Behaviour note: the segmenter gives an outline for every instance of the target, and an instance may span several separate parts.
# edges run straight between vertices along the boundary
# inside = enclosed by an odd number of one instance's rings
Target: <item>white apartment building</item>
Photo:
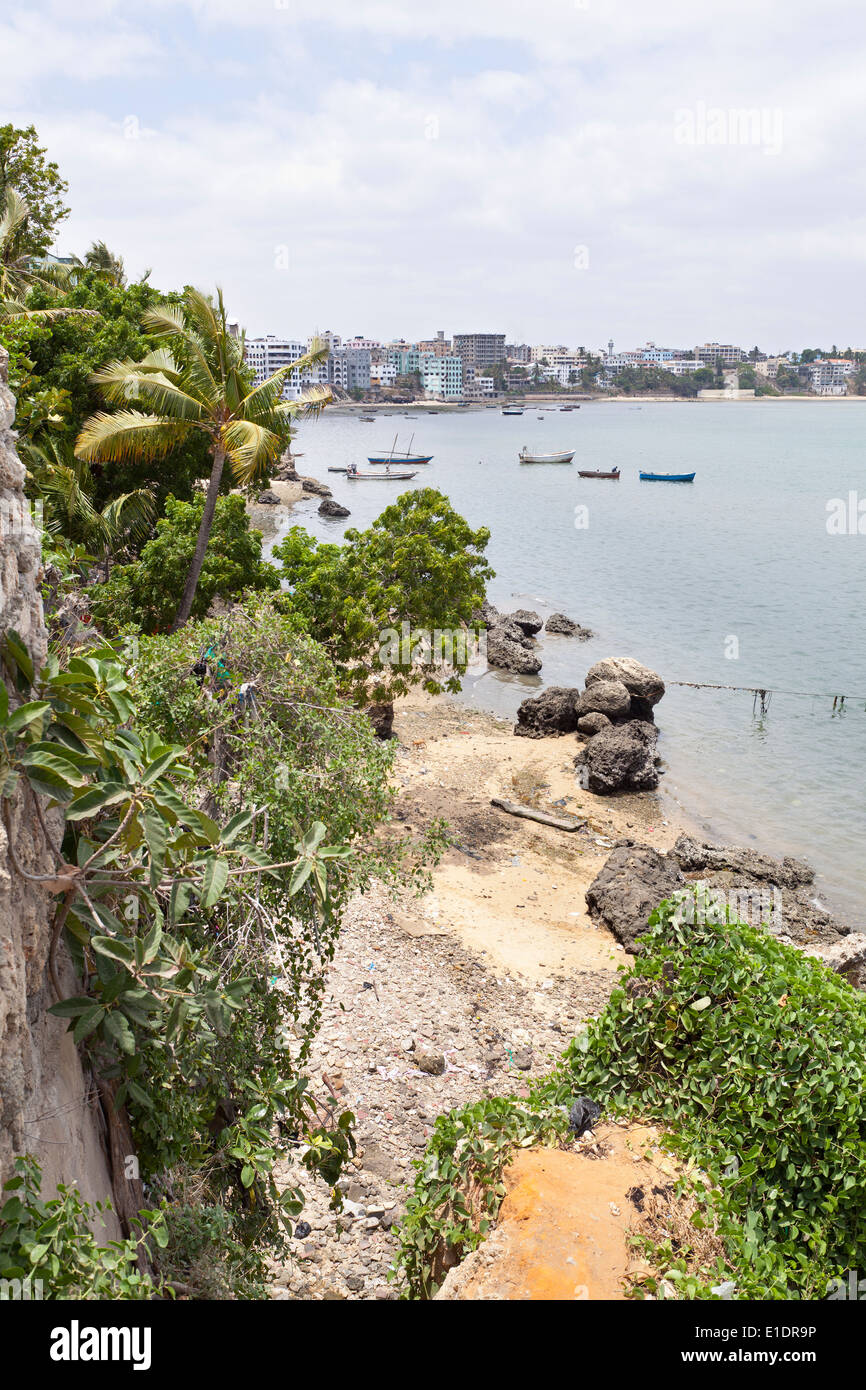
[[[301,341],[278,338],[274,335],[268,335],[264,338],[248,339],[245,345],[245,360],[255,373],[255,384],[258,385],[279,369],[288,366],[305,355],[309,349],[309,344]],[[282,398],[286,400],[297,400],[305,390],[314,385],[327,385],[329,380],[327,361],[316,368],[307,368],[303,372],[296,368],[284,378]]]
[[[847,393],[847,379],[857,370],[857,364],[851,360],[835,358],[837,359],[819,359],[809,364],[810,382],[814,392],[824,395],[843,395]]]
[[[351,349],[355,349],[371,351],[381,348],[382,344],[378,340],[374,340],[360,336],[356,336],[343,342],[342,347]]]
[[[714,343],[705,343],[704,345],[698,346],[694,349],[694,357],[700,359],[704,365],[714,366],[718,363],[730,366],[746,360],[747,355],[744,350],[734,345]]]
[[[530,348],[529,359],[533,364],[542,362],[545,358],[549,364],[556,358],[569,354],[569,348],[565,345],[535,345]]]

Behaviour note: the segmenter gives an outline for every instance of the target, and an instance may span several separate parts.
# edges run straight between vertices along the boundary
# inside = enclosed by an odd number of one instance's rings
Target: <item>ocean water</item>
[[[338,539],[347,525],[364,527],[404,489],[435,485],[473,525],[491,529],[488,557],[497,573],[488,595],[501,608],[532,606],[545,615],[560,609],[594,631],[590,642],[542,636],[543,670],[538,678],[490,674],[468,683],[460,699],[511,716],[522,699],[550,684],[581,684],[589,665],[605,656],[629,654],[659,671],[669,687],[656,713],[665,765],[664,789],[717,838],[807,858],[817,869],[816,896],[866,928],[866,536],[828,532],[828,503],[866,497],[866,402],[765,402],[733,403],[589,403],[572,412],[527,410],[522,418],[503,417],[498,409],[475,409],[434,416],[421,409],[365,425],[352,416],[328,415],[299,427],[299,470],[327,481],[353,514],[344,523],[319,518],[315,502],[300,504],[291,517],[319,536]],[[404,448],[414,430],[415,447],[435,457],[410,483],[352,483],[325,470],[390,446],[396,431]],[[523,443],[543,452],[575,448],[573,466],[520,466],[517,455]],[[691,689],[674,681],[753,687],[774,691],[764,709],[746,692]],[[693,485],[641,483],[640,470],[697,473]],[[623,470],[620,482],[580,479],[577,468],[611,468]]]

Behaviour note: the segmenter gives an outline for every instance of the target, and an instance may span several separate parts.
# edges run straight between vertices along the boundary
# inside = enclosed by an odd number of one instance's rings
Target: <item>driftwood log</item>
[[[491,800],[491,804],[514,816],[525,818],[558,829],[571,832],[586,826],[586,821],[570,817],[557,816],[531,807],[494,797]]]

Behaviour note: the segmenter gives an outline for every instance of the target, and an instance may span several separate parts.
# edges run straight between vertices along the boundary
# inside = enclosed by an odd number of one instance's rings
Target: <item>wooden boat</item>
[[[416,476],[416,470],[408,471],[404,469],[390,471],[378,470],[374,472],[360,471],[351,471],[346,467],[328,466],[327,471],[331,473],[344,475],[350,478],[354,477],[362,479],[376,479],[380,478],[405,479]]]
[[[531,454],[525,445],[519,455],[520,464],[571,464],[575,451],[544,454]]]
[[[381,464],[416,465],[429,464],[434,456],[411,453],[411,446],[414,440],[414,433],[409,440],[409,449],[404,451],[397,451],[396,447],[397,441],[397,436],[395,436],[394,444],[388,453],[383,453],[368,457],[368,462],[372,464]]]
[[[591,470],[579,470],[578,476],[586,478],[591,478],[615,480],[619,480],[621,476],[619,468],[611,471]]]
[[[357,471],[351,472],[347,470],[346,475],[347,480],[408,480],[416,476],[416,471],[397,471],[381,470],[373,472],[361,472]]]
[[[680,483],[688,483],[693,482],[695,476],[694,472],[686,474],[659,474],[647,472],[640,472],[639,476],[641,481],[656,481]]]

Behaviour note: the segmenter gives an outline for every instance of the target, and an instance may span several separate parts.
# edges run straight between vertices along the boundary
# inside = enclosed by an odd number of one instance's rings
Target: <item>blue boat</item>
[[[688,483],[693,482],[695,476],[694,472],[686,474],[661,474],[646,472],[640,472],[639,476],[641,481],[658,481],[678,483]]]

